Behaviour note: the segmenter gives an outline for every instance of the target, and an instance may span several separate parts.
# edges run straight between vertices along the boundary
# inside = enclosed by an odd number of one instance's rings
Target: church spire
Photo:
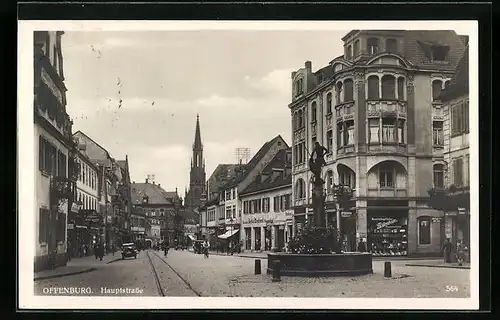
[[[197,114],[196,127],[194,144],[193,145],[193,150],[202,150],[203,148],[201,140],[200,126],[199,121],[199,114]]]

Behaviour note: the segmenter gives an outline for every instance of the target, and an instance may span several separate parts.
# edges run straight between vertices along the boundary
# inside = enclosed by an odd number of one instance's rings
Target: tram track
[[[193,288],[192,287],[190,283],[178,272],[162,257],[155,252],[150,253],[150,251],[146,251],[153,273],[155,280],[160,296],[166,296],[162,286],[161,281],[158,275],[158,273],[155,267],[154,266],[151,256],[155,257],[160,260],[163,264],[167,265],[170,270],[185,284],[189,290],[193,292],[196,296],[201,297],[201,294]]]

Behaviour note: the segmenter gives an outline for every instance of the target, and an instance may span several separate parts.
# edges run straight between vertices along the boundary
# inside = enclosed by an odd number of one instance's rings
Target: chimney
[[[312,62],[310,61],[306,61],[305,64],[305,68],[310,71],[312,70]]]
[[[135,184],[135,181],[134,181],[131,183]]]
[[[161,188],[161,184],[158,184],[158,187]]]
[[[148,178],[146,178],[145,181],[146,185],[148,182]]]

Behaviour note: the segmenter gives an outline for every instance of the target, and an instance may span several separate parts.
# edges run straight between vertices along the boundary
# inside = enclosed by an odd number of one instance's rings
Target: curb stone
[[[421,267],[436,268],[447,268],[464,269],[470,269],[470,266],[455,266],[437,265],[433,265],[415,264],[405,264],[405,266]]]
[[[94,267],[86,269],[83,270],[65,273],[46,276],[35,277],[34,280],[35,281],[49,279],[56,278],[73,275],[81,274],[90,272],[96,270],[96,268],[92,268]]]

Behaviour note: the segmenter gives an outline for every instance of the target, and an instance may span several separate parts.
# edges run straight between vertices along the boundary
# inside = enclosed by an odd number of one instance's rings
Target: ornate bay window
[[[369,118],[368,125],[368,138],[369,144],[398,144],[402,145],[406,144],[405,131],[405,126],[406,120],[401,118],[391,117],[386,117],[383,116],[375,118]]]

